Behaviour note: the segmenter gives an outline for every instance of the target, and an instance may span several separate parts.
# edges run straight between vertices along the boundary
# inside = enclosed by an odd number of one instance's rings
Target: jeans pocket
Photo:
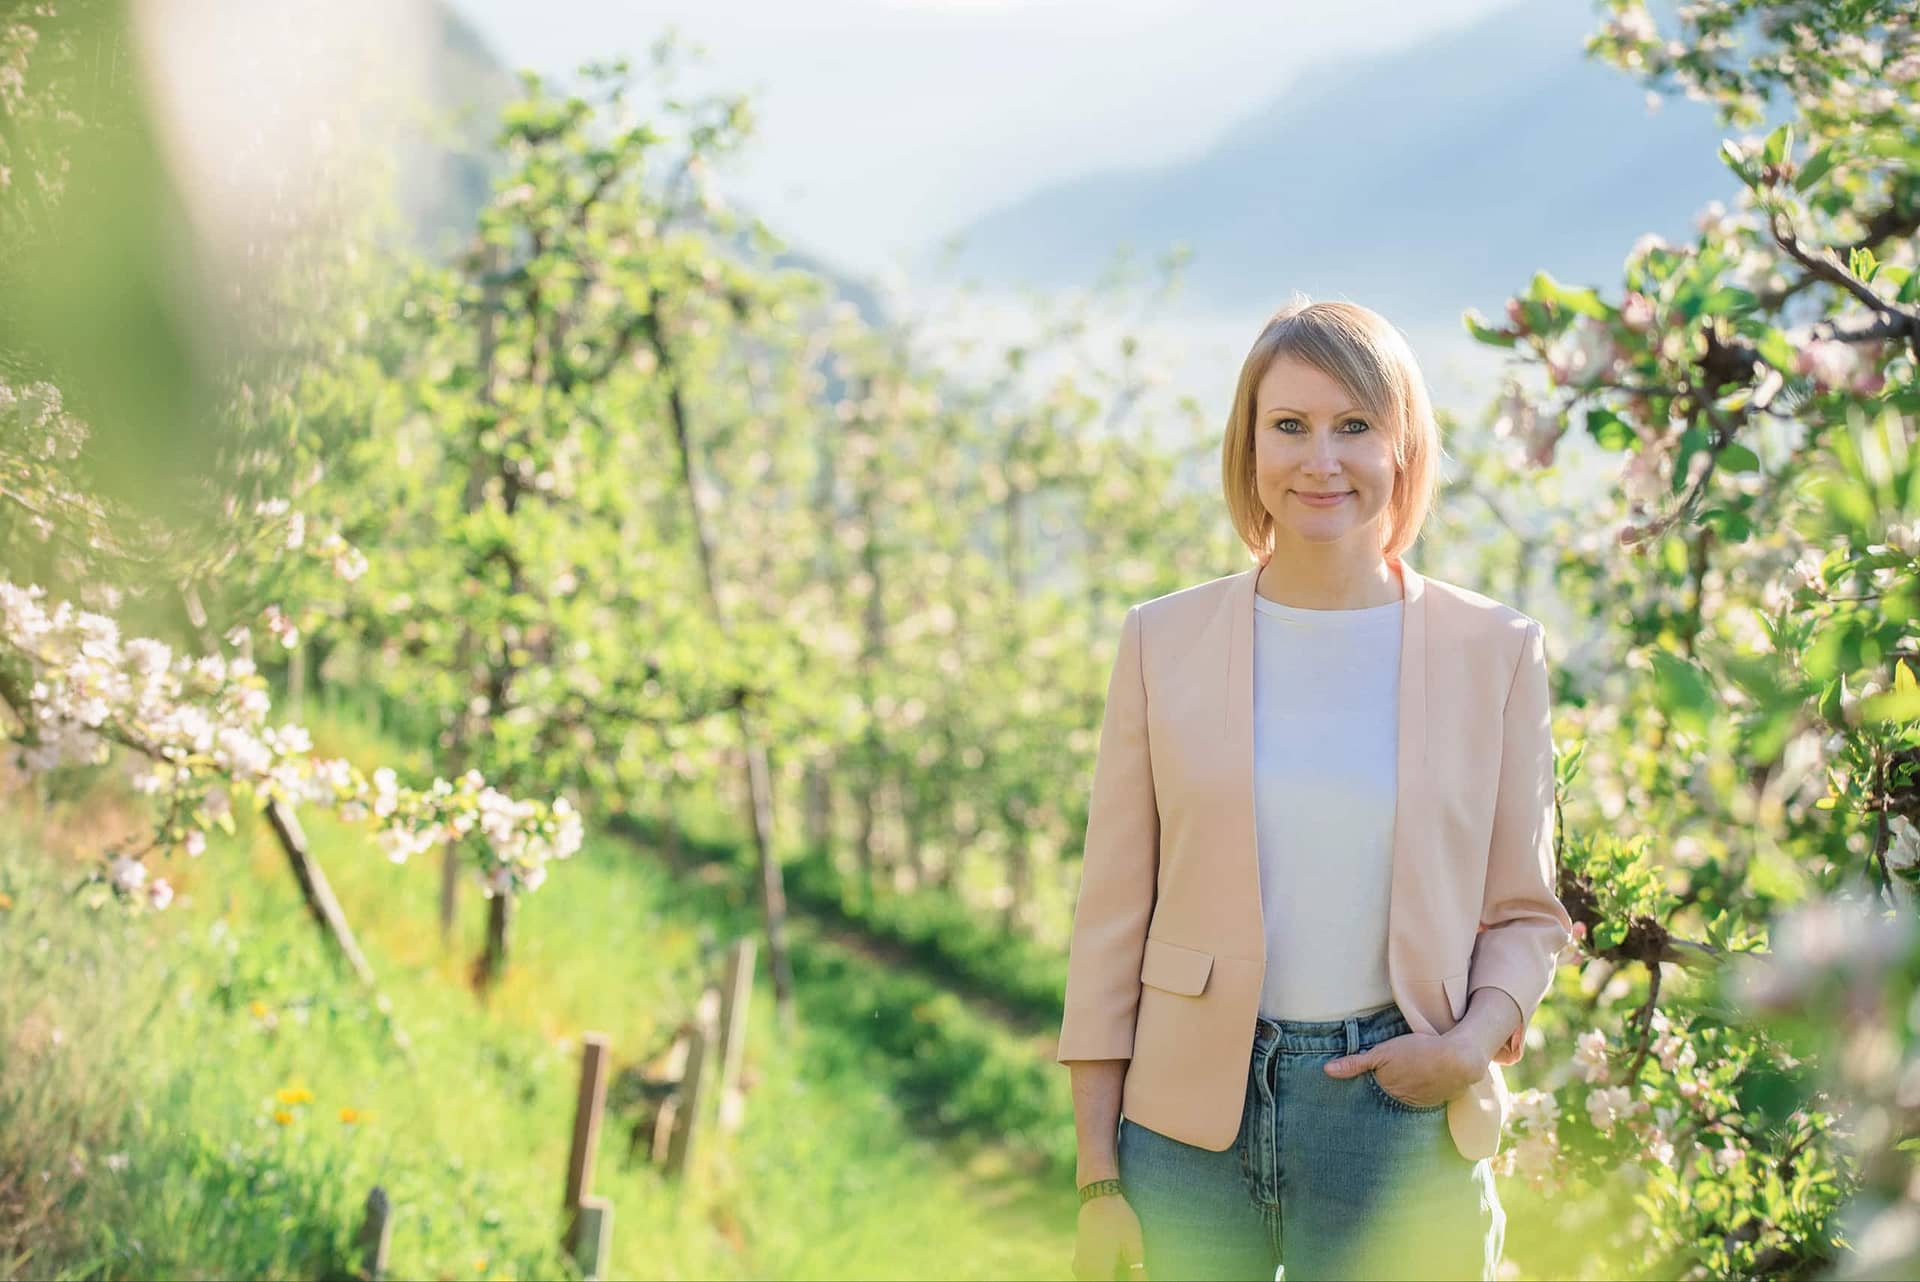
[[[1374,1070],[1368,1069],[1363,1075],[1377,1098],[1396,1111],[1419,1114],[1427,1114],[1439,1112],[1446,1108],[1447,1100],[1434,1105],[1417,1105],[1390,1094],[1378,1081]]]

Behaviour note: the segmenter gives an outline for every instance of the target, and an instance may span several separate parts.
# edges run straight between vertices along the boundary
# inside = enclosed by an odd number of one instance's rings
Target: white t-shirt
[[[1397,702],[1403,600],[1361,609],[1323,610],[1285,605],[1254,596],[1254,763],[1257,845],[1267,950],[1260,1014],[1270,1019],[1332,1019],[1376,1008],[1393,1000],[1387,969],[1387,915],[1397,783]]]

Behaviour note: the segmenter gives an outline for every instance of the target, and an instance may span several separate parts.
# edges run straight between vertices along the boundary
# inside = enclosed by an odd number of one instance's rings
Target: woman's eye
[[[1353,419],[1346,422],[1342,427],[1352,427],[1357,426],[1363,430],[1370,430],[1369,426],[1365,420]],[[1300,420],[1293,418],[1287,418],[1276,421],[1275,426],[1284,429],[1290,424],[1298,424]]]

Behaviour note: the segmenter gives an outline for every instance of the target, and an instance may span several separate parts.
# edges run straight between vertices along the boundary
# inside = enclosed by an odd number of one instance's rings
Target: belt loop
[[[1351,1055],[1357,1053],[1360,1049],[1360,1037],[1357,1017],[1349,1016],[1344,1019],[1344,1029],[1346,1036],[1346,1054]]]

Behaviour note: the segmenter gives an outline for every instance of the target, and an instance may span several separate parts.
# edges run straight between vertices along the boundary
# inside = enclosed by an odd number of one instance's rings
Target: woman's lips
[[[1325,497],[1319,496],[1305,492],[1295,491],[1295,495],[1309,505],[1319,507],[1329,507],[1337,505],[1349,496],[1351,492],[1345,492]]]

